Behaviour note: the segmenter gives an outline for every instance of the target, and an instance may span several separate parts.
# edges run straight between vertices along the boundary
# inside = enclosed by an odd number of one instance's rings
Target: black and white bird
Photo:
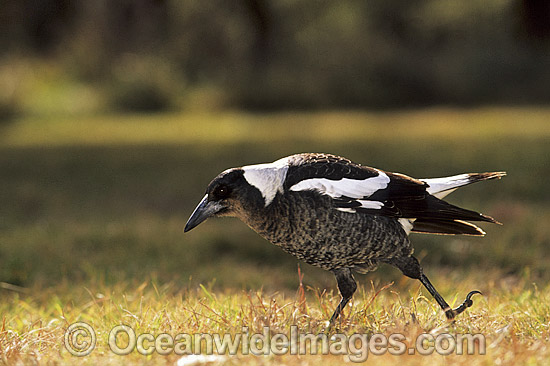
[[[329,154],[303,153],[283,158],[272,163],[246,166],[226,170],[217,176],[207,187],[206,194],[187,222],[184,231],[189,231],[211,216],[236,216],[267,240],[305,262],[332,272],[335,276],[342,299],[330,319],[332,325],[356,290],[357,286],[351,271],[362,273],[374,270],[382,262],[398,267],[408,277],[420,280],[442,308],[447,318],[452,319],[472,305],[471,297],[480,291],[471,291],[463,303],[455,309],[451,308],[426,277],[418,261],[413,255],[413,248],[409,240],[409,233],[414,232],[438,234],[461,234],[483,236],[484,232],[470,221],[498,222],[491,217],[447,203],[441,199],[459,187],[479,181],[504,177],[504,172],[462,174],[444,178],[416,179],[403,175],[356,164],[347,159]]]

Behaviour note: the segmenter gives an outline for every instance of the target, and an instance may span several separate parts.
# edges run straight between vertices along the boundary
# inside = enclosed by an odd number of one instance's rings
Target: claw
[[[473,305],[473,301],[471,299],[472,296],[476,294],[483,294],[479,291],[475,290],[470,292],[469,292],[466,297],[466,298],[461,305],[454,309],[448,309],[445,313],[447,318],[450,320],[454,319],[456,316],[465,311],[465,310]]]
[[[466,297],[466,300],[464,301],[469,301],[467,302],[471,303],[471,297],[476,294],[478,294],[482,295],[482,293],[481,292],[477,290],[472,290],[474,291],[469,292]],[[472,304],[468,305],[471,306],[471,305]]]

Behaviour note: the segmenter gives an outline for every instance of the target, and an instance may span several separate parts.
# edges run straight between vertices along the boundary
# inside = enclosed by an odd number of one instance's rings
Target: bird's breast
[[[333,207],[331,200],[313,192],[290,192],[284,195],[278,195],[272,204],[267,207],[261,212],[257,212],[244,220],[249,226],[270,242],[280,247],[285,251],[310,264],[329,270],[338,268],[358,266],[381,259],[390,258],[398,254],[406,253],[410,254],[412,250],[407,236],[395,219],[385,217],[359,213],[348,213],[337,210]]]

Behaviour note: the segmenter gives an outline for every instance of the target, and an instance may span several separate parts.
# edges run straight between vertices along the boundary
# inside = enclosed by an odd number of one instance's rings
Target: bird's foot
[[[328,322],[328,324],[326,328],[325,329],[325,333],[329,334],[334,330],[338,331],[340,329],[341,323],[341,318],[340,321],[338,320],[339,314],[337,314],[335,313]]]
[[[471,299],[472,296],[476,294],[481,294],[481,292],[476,290],[469,292],[465,299],[461,305],[454,309],[448,308],[445,312],[447,319],[452,320],[458,315],[465,311],[465,310],[473,305],[473,301]]]

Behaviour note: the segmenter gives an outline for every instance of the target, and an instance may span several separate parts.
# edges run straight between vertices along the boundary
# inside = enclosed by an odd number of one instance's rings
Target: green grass
[[[300,263],[304,276],[306,308],[296,290],[298,286],[297,261],[263,240],[236,219],[210,220],[185,236],[181,229],[211,178],[228,167],[270,161],[296,152],[317,151],[337,153],[364,164],[421,177],[435,177],[465,172],[507,170],[506,179],[473,185],[449,196],[450,201],[494,216],[505,225],[482,225],[488,235],[484,238],[413,235],[412,240],[428,276],[448,301],[459,302],[468,291],[479,288],[485,296],[474,298],[474,306],[453,325],[448,325],[435,303],[415,282],[386,266],[367,276],[358,276],[361,287],[341,327],[346,333],[363,332],[388,334],[397,331],[410,335],[448,326],[451,333],[480,332],[492,339],[503,338],[486,356],[373,356],[368,362],[397,363],[405,359],[413,364],[493,364],[536,364],[550,356],[543,342],[548,340],[550,290],[548,286],[550,259],[550,197],[546,179],[550,174],[550,108],[501,108],[461,109],[439,108],[391,113],[337,112],[262,114],[236,113],[89,117],[78,119],[24,119],[0,127],[0,362],[59,364],[88,363],[135,364],[150,362],[173,364],[178,356],[115,356],[108,351],[105,337],[113,326],[124,323],[152,333],[205,332],[234,333],[244,325],[258,331],[266,323],[284,332],[294,323],[303,331],[320,331],[338,300],[333,277],[328,273]],[[77,360],[62,349],[63,329],[78,319],[91,323],[98,332],[98,349],[91,355]],[[336,356],[287,356],[261,358],[241,356],[229,359],[228,364],[328,364],[342,360]],[[274,319],[266,313],[273,306],[282,309]],[[374,299],[370,280],[377,291],[394,282]]]

